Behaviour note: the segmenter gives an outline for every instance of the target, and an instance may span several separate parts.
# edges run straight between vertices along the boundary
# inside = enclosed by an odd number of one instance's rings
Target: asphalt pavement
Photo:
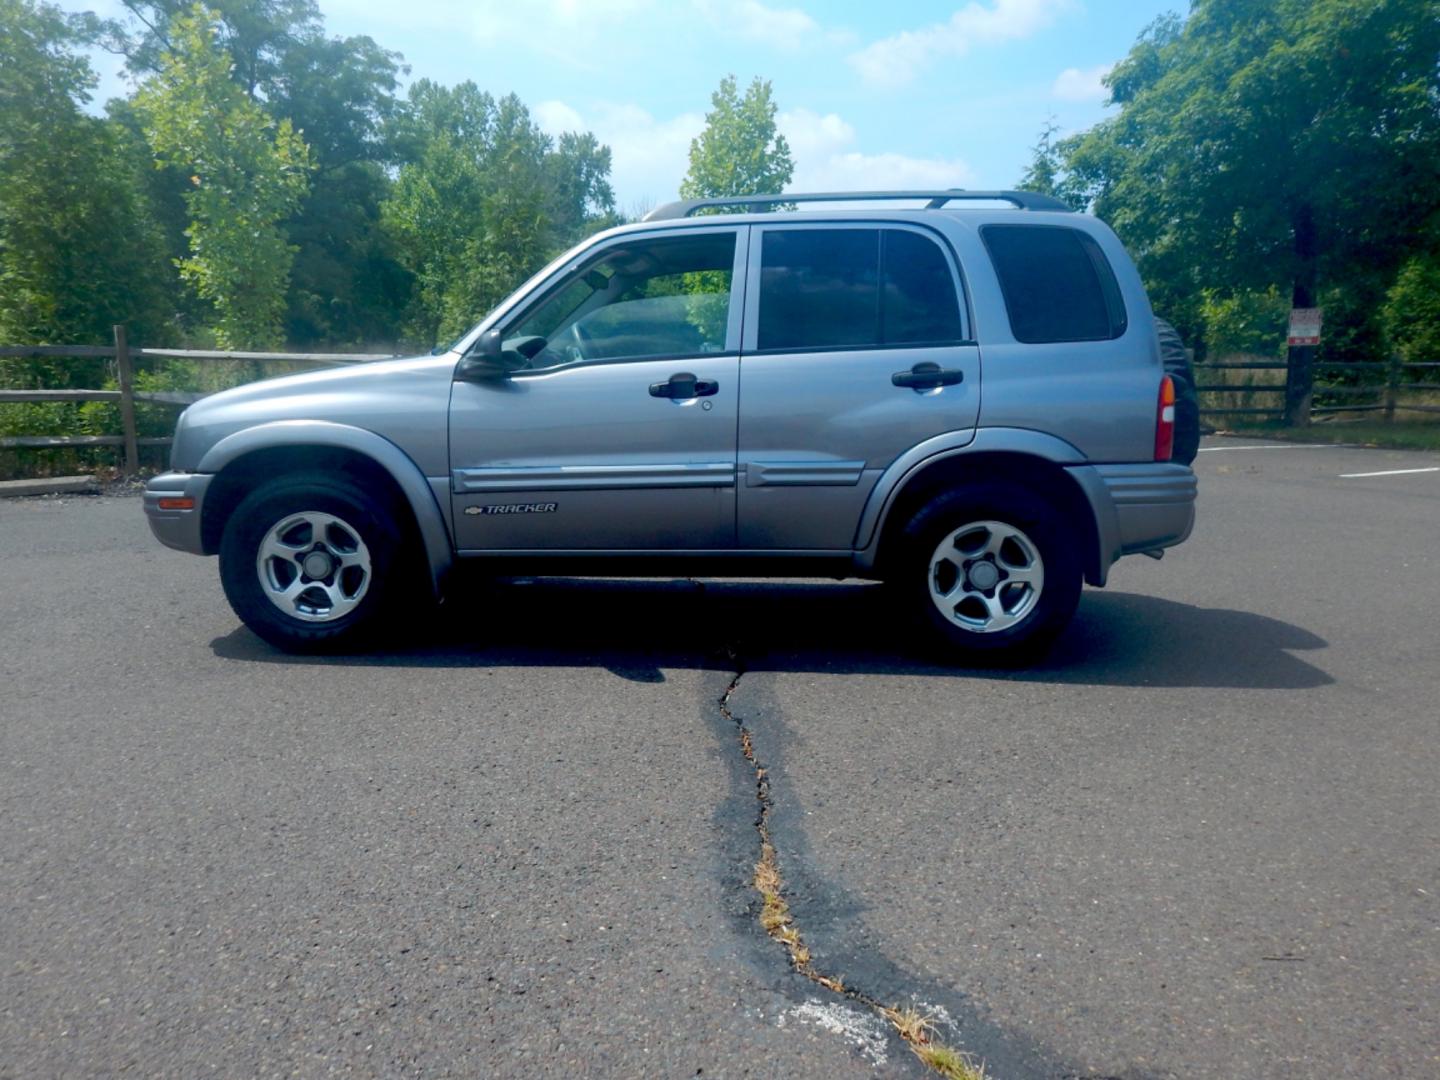
[[[909,653],[878,587],[850,582],[467,580],[456,603],[383,654],[315,659],[279,655],[238,624],[222,598],[214,563],[162,549],[150,539],[137,499],[69,497],[0,504],[0,1076],[922,1076],[910,1052],[865,1009],[797,975],[758,924],[755,778],[733,721],[745,724],[771,785],[770,825],[793,914],[818,968],[871,997],[930,1010],[945,1040],[984,1059],[994,1077],[1428,1077],[1440,1075],[1440,564],[1440,456],[1210,439],[1199,459],[1201,513],[1194,538],[1161,561],[1125,559],[1040,666],[1012,672],[944,668]]]

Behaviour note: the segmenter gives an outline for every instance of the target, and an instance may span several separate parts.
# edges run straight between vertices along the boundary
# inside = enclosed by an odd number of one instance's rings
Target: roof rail
[[[1072,211],[1071,206],[1056,198],[1035,192],[1007,190],[1001,191],[973,191],[961,189],[941,190],[911,190],[811,193],[795,193],[716,197],[675,201],[657,207],[644,216],[643,221],[655,221],[688,218],[703,209],[716,208],[774,206],[784,204],[815,202],[872,202],[927,199],[925,209],[940,209],[952,201],[998,201],[1009,202],[1018,209],[1038,211]]]

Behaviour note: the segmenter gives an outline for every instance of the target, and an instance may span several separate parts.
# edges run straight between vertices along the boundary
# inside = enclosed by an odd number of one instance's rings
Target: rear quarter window
[[[1080,230],[1057,226],[1015,225],[990,225],[981,228],[981,235],[997,272],[1013,335],[1020,343],[1048,343],[1109,340],[1122,336],[1127,324],[1125,309],[1112,268],[1095,240]]]

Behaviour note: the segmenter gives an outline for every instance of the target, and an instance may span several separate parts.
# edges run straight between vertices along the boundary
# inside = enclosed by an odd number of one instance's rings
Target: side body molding
[[[1000,452],[1019,453],[1047,461],[1063,467],[1084,464],[1088,461],[1076,447],[1057,437],[1033,430],[1013,428],[982,428],[975,430],[955,431],[923,441],[900,456],[881,474],[862,512],[854,543],[857,565],[866,570],[874,566],[883,525],[897,497],[908,481],[922,469],[939,461],[963,455]]]
[[[453,550],[445,519],[430,483],[412,459],[390,441],[368,430],[327,421],[283,420],[248,427],[221,439],[204,454],[196,471],[213,475],[244,455],[262,449],[319,446],[350,450],[368,457],[386,470],[405,496],[416,519],[429,563],[432,582],[438,593],[441,582],[453,563]]]

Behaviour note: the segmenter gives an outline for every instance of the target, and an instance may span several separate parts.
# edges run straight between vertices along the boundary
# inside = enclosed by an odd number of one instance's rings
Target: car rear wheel
[[[996,484],[955,490],[938,497],[918,513],[902,534],[900,555],[890,577],[930,641],[952,656],[1014,660],[1034,657],[1047,648],[1072,617],[1081,592],[1082,574],[1073,536],[1067,534],[1064,518],[1044,499],[1018,487]]]
[[[251,630],[276,647],[295,652],[327,651],[360,646],[370,641],[395,598],[391,572],[401,547],[399,533],[389,509],[348,481],[317,474],[279,478],[256,489],[232,512],[223,534],[220,553],[221,582],[232,608]]]

